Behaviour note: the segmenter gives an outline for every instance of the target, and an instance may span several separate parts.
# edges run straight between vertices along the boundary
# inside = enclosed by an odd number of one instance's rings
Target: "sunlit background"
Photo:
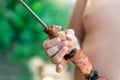
[[[50,59],[46,56],[45,51],[42,45],[44,40],[49,38],[48,37],[43,31],[43,28],[31,15],[18,1],[19,0],[0,0],[0,80],[70,80],[69,78],[73,79],[70,77],[68,77],[74,74],[72,72],[68,72],[68,69],[72,71],[73,67],[71,64],[67,69],[66,68],[62,74],[57,74],[59,75],[54,74],[54,69],[51,69],[55,67],[56,66],[50,63]],[[61,25],[63,28],[65,30],[69,22],[70,18],[75,2],[75,0],[24,0],[37,15],[48,25],[54,24],[55,25]],[[66,76],[67,78],[68,79],[63,78],[65,79],[61,78]],[[48,72],[46,72],[46,69],[48,69]],[[49,71],[49,67],[51,71],[53,72]],[[51,78],[53,77],[54,79]]]

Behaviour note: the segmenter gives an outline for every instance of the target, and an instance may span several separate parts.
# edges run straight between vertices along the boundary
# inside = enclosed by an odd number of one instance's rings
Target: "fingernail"
[[[72,40],[72,38],[73,38],[71,34],[69,34],[68,32],[67,37]]]
[[[62,71],[63,67],[63,65],[59,64],[58,67],[58,71],[56,72],[60,73]]]
[[[69,33],[66,35],[69,37],[73,36]]]

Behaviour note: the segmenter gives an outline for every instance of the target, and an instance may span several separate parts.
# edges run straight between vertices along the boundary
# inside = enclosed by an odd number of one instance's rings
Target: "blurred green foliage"
[[[31,15],[18,1],[19,0],[0,0],[0,55],[5,54],[8,63],[11,64],[19,63],[19,65],[26,65],[26,63],[29,59],[30,58],[34,56],[39,56],[45,60],[47,61],[50,59],[45,55],[45,51],[42,45],[43,41],[49,37],[43,32],[43,28]],[[25,0],[36,14],[48,25],[52,24],[64,26],[62,27],[65,29],[68,23],[70,17],[71,11],[72,10],[69,4],[58,5],[60,4],[53,1],[56,1],[54,0]],[[21,79],[24,80],[28,80],[26,79]]]

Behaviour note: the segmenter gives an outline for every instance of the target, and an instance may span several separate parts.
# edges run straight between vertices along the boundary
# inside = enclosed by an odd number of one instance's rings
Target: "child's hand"
[[[79,44],[76,37],[75,36],[74,31],[71,29],[69,29],[65,31],[66,39],[68,40],[63,40],[65,41],[61,40],[58,36],[58,38],[54,38],[49,40],[44,41],[43,45],[44,47],[45,49],[46,47],[46,54],[50,57],[52,62],[55,64],[56,64],[56,70],[57,72],[61,72],[64,68],[69,62],[71,60],[65,60],[64,57],[68,52],[69,48],[67,46],[69,45],[68,41],[69,41],[74,45],[71,45],[75,48],[80,49]]]

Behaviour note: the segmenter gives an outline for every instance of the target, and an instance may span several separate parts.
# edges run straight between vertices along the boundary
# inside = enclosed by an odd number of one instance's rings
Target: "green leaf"
[[[11,27],[9,23],[7,21],[3,20],[1,21],[0,22],[0,26],[1,24],[0,29],[0,50],[2,50],[10,47],[11,44],[13,39],[14,33],[14,32]]]

